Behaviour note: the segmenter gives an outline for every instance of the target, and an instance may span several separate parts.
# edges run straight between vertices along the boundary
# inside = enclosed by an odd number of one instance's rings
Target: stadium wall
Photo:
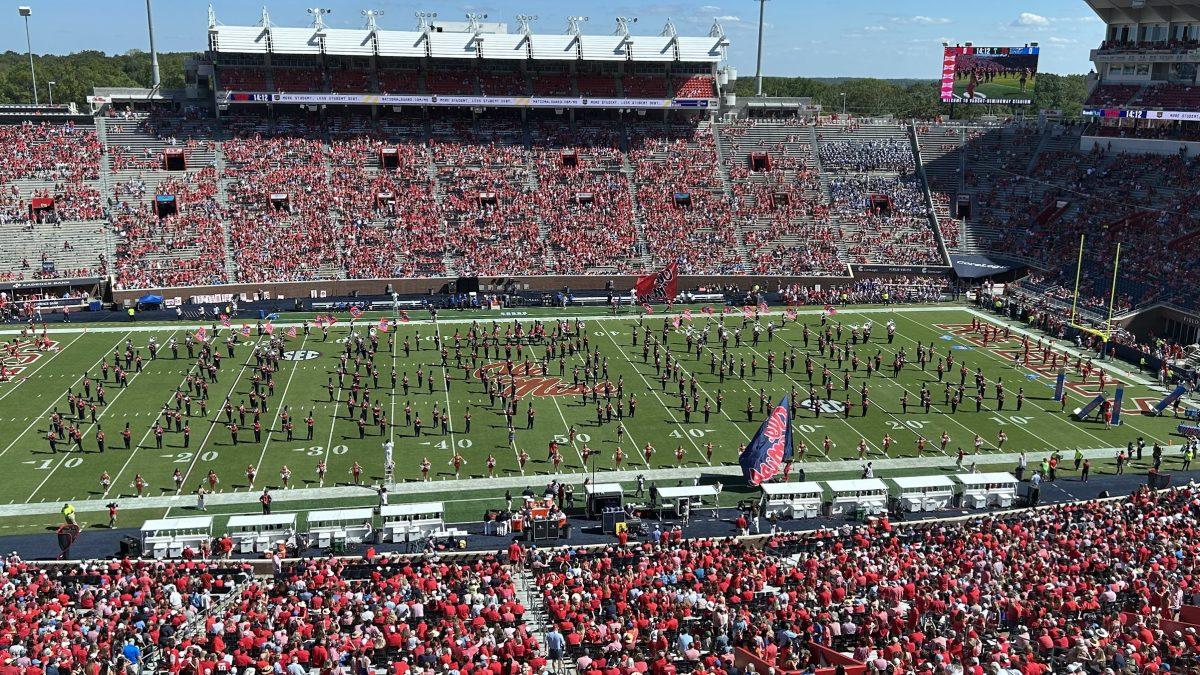
[[[460,277],[440,277],[436,278],[373,279],[254,283],[236,283],[219,285],[113,290],[113,300],[117,302],[134,301],[149,292],[158,293],[168,298],[224,294],[257,294],[271,298],[311,298],[313,292],[331,297],[339,297],[357,294],[367,296],[388,294],[387,286],[391,285],[391,291],[403,295],[416,295],[448,292],[449,284],[457,282]],[[478,276],[481,288],[515,283],[520,291],[558,291],[568,287],[574,291],[605,291],[610,281],[614,290],[627,293],[637,281],[636,275],[589,276],[501,276]],[[694,290],[701,287],[735,287],[742,290],[751,290],[757,286],[768,291],[774,291],[781,286],[797,285],[831,287],[853,282],[854,277],[736,276],[680,275],[679,286],[681,290]]]
[[[1081,152],[1089,153],[1098,147],[1124,153],[1140,153],[1166,155],[1177,155],[1183,150],[1183,156],[1190,157],[1200,156],[1200,142],[1190,141],[1167,140],[1132,138],[1123,138],[1103,136],[1083,136],[1081,140]]]

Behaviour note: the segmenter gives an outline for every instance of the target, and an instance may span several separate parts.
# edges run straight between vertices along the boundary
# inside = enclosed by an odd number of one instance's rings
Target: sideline
[[[480,316],[468,318],[439,318],[436,322],[431,319],[413,319],[407,324],[398,324],[399,328],[408,325],[455,325],[494,321],[505,323],[512,321],[526,322],[539,320],[592,321],[628,321],[643,317],[654,319],[683,317],[683,312],[670,312],[647,314],[640,313],[606,314],[602,315],[582,314],[561,315],[547,311],[514,316],[501,311],[494,316]],[[166,320],[151,322],[141,325],[118,325],[54,329],[48,329],[49,334],[130,332],[148,332],[168,330],[195,330],[202,327],[210,330],[212,322],[199,323]],[[971,308],[956,304],[868,307],[857,309],[853,307],[837,308],[838,312],[852,312],[858,314],[889,314],[897,312],[914,312],[919,313],[961,311],[970,312]],[[796,310],[798,316],[819,316],[825,313],[823,308]],[[302,327],[303,321],[271,322],[277,328]],[[358,326],[373,327],[378,321],[365,315]],[[759,315],[764,317],[783,316],[787,310],[770,310]],[[20,329],[0,330],[0,335],[20,335]],[[742,316],[740,307],[737,312],[725,316],[740,320]],[[339,319],[339,323],[349,327],[351,321]],[[246,317],[240,321],[244,323],[252,320]],[[713,320],[721,316],[713,314]]]
[[[582,484],[591,474],[565,473],[489,478],[471,478],[424,482],[410,481],[389,486],[389,495],[450,494],[474,491],[508,489],[544,485],[555,479],[563,483]],[[743,470],[736,465],[608,471],[598,475],[606,482],[635,482],[638,474],[651,482],[695,480],[705,477],[730,477],[739,481]],[[336,487],[272,490],[276,503],[373,496],[378,494],[373,487],[345,485]],[[884,459],[870,458],[877,477],[882,471],[927,468],[934,473],[949,458],[938,458],[934,462],[927,456]],[[58,514],[61,506],[56,502],[0,505],[0,517]],[[858,470],[865,461],[846,459],[841,461],[804,463],[796,466],[805,470],[807,476]],[[180,507],[178,495],[123,499],[123,509],[146,509]],[[206,495],[208,506],[257,503],[259,494],[254,492],[224,492]],[[1020,453],[968,455],[967,460],[978,456],[978,461],[990,465],[1011,463],[1015,469]],[[1082,449],[1083,456],[1088,459],[1111,459],[1124,447]],[[110,499],[93,499],[73,502],[79,512],[104,511]],[[1036,466],[1037,455],[1026,453],[1031,466]]]

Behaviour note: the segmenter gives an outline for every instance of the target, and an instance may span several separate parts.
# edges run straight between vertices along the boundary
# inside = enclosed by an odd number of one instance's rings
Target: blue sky
[[[1087,52],[1103,39],[1104,26],[1082,0],[968,1],[890,0],[768,0],[764,52],[765,75],[912,77],[935,79],[940,69],[940,42],[973,42],[978,45],[1020,45],[1033,40],[1042,44],[1041,71],[1084,74],[1090,70]],[[722,23],[732,43],[730,61],[744,78],[754,72],[758,2],[754,0],[479,0],[473,2],[386,0],[327,0],[308,3],[269,0],[265,3],[275,25],[304,26],[310,22],[304,7],[318,5],[334,9],[326,22],[333,27],[361,27],[360,9],[372,8],[385,11],[379,22],[382,28],[412,29],[415,10],[437,11],[442,19],[461,20],[465,12],[487,12],[490,21],[503,20],[514,26],[517,13],[538,15],[535,31],[561,33],[570,14],[590,16],[584,32],[609,33],[615,28],[614,16],[638,17],[635,33],[657,33],[670,16],[681,33],[706,34],[715,17]],[[0,45],[19,52],[25,49],[23,27],[17,16],[17,3],[33,6],[31,26],[35,53],[65,53],[92,48],[111,53],[147,48],[144,1],[138,0],[27,0],[12,4],[0,24]],[[204,49],[207,3],[200,0],[157,0],[154,7],[157,45],[162,52]],[[217,17],[222,23],[248,25],[257,22],[261,0],[214,0]]]

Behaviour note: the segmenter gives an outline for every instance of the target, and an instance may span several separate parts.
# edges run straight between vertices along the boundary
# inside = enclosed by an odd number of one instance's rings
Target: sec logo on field
[[[819,405],[821,412],[828,414],[840,414],[844,412],[845,408],[844,404],[835,400],[821,399]],[[811,410],[812,406],[811,400],[806,399],[799,402],[799,407]]]
[[[319,358],[320,354],[319,352],[310,350],[297,350],[293,351],[287,351],[283,352],[282,357],[283,360],[292,361],[302,361],[311,360]]]

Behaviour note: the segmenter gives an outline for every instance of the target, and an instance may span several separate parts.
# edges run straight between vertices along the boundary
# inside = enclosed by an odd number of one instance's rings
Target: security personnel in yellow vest
[[[75,508],[71,503],[65,503],[61,510],[65,523],[72,525],[76,525]]]

